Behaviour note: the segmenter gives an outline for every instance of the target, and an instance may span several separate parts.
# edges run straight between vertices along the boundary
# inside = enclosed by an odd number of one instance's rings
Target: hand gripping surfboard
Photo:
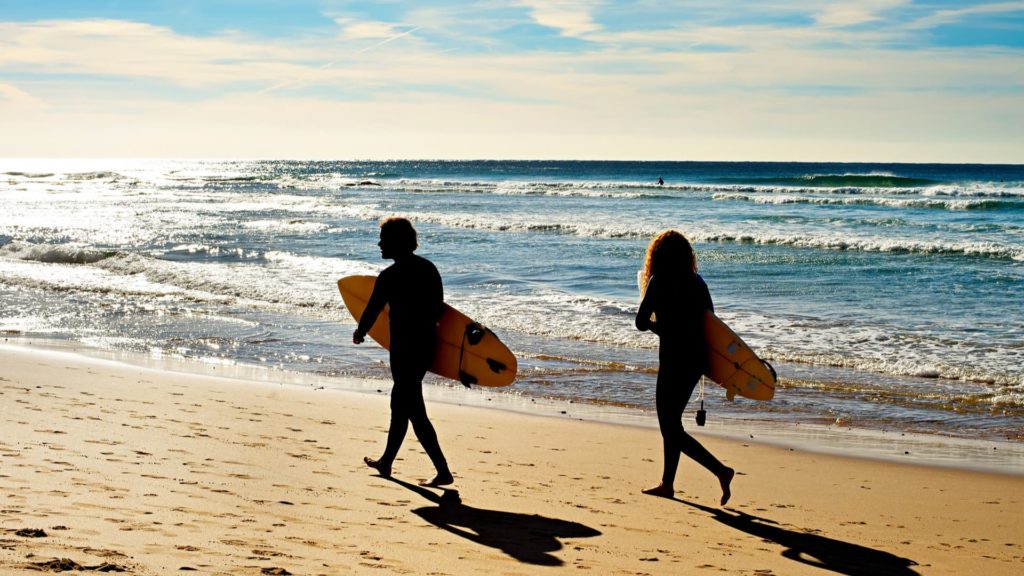
[[[467,386],[474,385],[493,387],[509,386],[514,381],[517,370],[517,359],[493,332],[445,303],[445,310],[437,327],[438,345],[434,361],[429,370],[438,375],[459,381]],[[358,324],[377,280],[375,276],[357,275],[342,278],[336,282],[346,306]],[[388,307],[386,306],[368,333],[371,338],[387,350],[390,345],[390,331],[387,317]]]

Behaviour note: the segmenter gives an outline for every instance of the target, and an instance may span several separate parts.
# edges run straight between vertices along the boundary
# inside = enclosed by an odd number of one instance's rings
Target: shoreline
[[[692,402],[684,415],[686,429],[701,435],[761,444],[819,454],[979,472],[1024,476],[1024,442],[984,439],[973,440],[952,436],[801,423],[787,424],[772,420],[730,418],[718,419],[710,412],[707,426],[698,428],[691,423],[693,407]],[[315,390],[320,388],[376,395],[389,393],[391,381],[355,377],[329,376],[233,362],[205,361],[99,348],[68,340],[7,336],[0,344],[0,352],[5,348],[50,350],[174,373],[214,376]],[[576,401],[529,397],[516,394],[514,383],[510,388],[491,389],[480,387],[466,389],[458,385],[428,385],[423,386],[426,401],[506,411],[519,414],[569,420],[587,421],[657,430],[657,421],[653,408],[646,410]]]
[[[133,574],[165,574],[184,570],[205,574],[330,574],[345,573],[516,574],[587,570],[602,574],[756,573],[793,574],[1016,574],[1024,565],[1024,479],[1014,476],[818,454],[700,433],[701,442],[737,472],[729,505],[720,508],[717,480],[683,458],[673,500],[641,494],[660,474],[661,440],[653,428],[544,416],[432,401],[427,405],[457,480],[453,487],[437,491],[416,485],[434,471],[412,434],[405,440],[392,480],[381,478],[360,460],[383,449],[388,420],[388,396],[149,368],[67,352],[0,345],[0,497],[5,498],[0,519],[0,566],[5,574],[31,574],[74,565],[93,570],[113,566]]]

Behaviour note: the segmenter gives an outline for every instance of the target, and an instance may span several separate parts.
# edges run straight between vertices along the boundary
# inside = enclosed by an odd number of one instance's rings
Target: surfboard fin
[[[460,381],[465,387],[470,388],[474,384],[478,383],[478,379],[474,376],[462,370],[459,370],[459,377]]]
[[[486,361],[491,370],[495,373],[500,373],[508,367],[503,363],[488,357]]]
[[[466,326],[465,333],[466,339],[470,345],[478,345],[480,342],[486,334],[486,329],[478,323],[471,323]]]

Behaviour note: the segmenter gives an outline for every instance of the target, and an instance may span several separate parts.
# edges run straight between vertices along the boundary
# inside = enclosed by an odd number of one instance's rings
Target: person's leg
[[[408,407],[409,402],[406,398],[409,388],[406,384],[400,362],[399,363],[392,354],[391,363],[391,368],[393,384],[390,400],[390,422],[387,440],[384,452],[380,458],[375,460],[369,457],[364,457],[364,462],[369,466],[378,470],[385,477],[390,477],[392,465],[397,456],[408,429],[409,421]]]
[[[725,505],[731,497],[731,490],[730,485],[735,473],[733,469],[726,466],[705,448],[701,443],[684,431],[682,431],[681,449],[683,453],[713,473],[719,479],[722,492],[721,504]]]
[[[679,444],[681,452],[704,467],[717,476],[719,476],[724,472],[726,467],[695,438],[687,433],[681,425],[679,428]]]
[[[409,420],[408,406],[409,402],[407,398],[408,394],[406,387],[396,380],[392,392],[390,405],[391,409],[391,416],[386,447],[381,461],[390,464],[395,460],[408,430]]]
[[[428,417],[422,393],[422,382],[415,385],[415,392],[411,391],[408,396],[407,413],[415,434],[437,471],[437,476],[427,484],[435,486],[445,485],[453,482],[453,478],[449,470],[447,462],[439,443],[436,431]]]
[[[681,450],[680,440],[682,431],[681,419],[685,401],[680,401],[678,394],[673,392],[669,383],[662,383],[660,377],[656,395],[656,406],[659,425],[663,441],[664,463],[662,479],[663,486],[673,488]]]
[[[674,481],[680,456],[681,446],[679,441],[682,430],[681,423],[682,412],[686,402],[675,389],[679,383],[674,374],[675,370],[670,362],[663,362],[659,367],[656,390],[656,409],[663,446],[663,471],[661,484],[655,487],[643,490],[647,494],[659,496],[670,497],[674,496]]]
[[[400,396],[401,404],[401,411],[407,423],[411,423],[417,438],[437,470],[436,478],[425,484],[436,486],[451,484],[454,480],[449,470],[446,460],[440,447],[436,432],[428,417],[423,396],[422,381],[426,373],[426,369],[433,357],[433,353],[418,350],[410,353],[410,357],[403,362],[392,362],[392,373],[396,383],[395,388],[403,390]]]
[[[731,482],[735,474],[734,470],[726,466],[712,454],[695,438],[687,433],[681,423],[681,414],[701,376],[700,372],[686,375],[686,385],[679,388],[686,394],[682,398],[680,413],[680,417],[674,420],[677,427],[674,432],[676,436],[675,443],[681,452],[714,474],[719,480],[722,491],[721,505],[725,505],[731,496]]]
[[[664,465],[662,482],[659,486],[643,491],[648,494],[669,497],[674,496],[674,481],[681,452],[713,473],[719,480],[722,491],[721,505],[725,505],[731,496],[731,482],[735,474],[734,470],[724,465],[700,443],[685,431],[681,421],[683,412],[694,389],[700,378],[700,373],[678,370],[679,366],[670,360],[662,362],[659,371],[656,398],[656,404],[660,429],[663,437]]]

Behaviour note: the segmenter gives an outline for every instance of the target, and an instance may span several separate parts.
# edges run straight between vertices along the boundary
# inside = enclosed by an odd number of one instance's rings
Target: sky
[[[1024,1],[992,2],[889,0],[660,1],[588,0],[249,0],[0,0],[0,157],[126,157],[324,159],[546,159],[868,161],[1024,163]]]

